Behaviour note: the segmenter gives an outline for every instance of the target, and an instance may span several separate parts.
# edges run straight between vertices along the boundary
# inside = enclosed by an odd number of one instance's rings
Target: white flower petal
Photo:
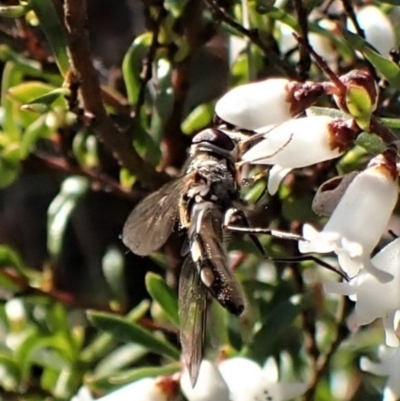
[[[348,276],[352,278],[356,276],[358,272],[362,269],[363,265],[364,258],[358,256],[353,258],[348,254],[346,249],[340,248],[336,248],[335,251],[338,257],[338,262],[343,271],[345,271]]]
[[[237,357],[235,358],[227,359],[219,364],[219,370],[231,393],[235,393],[241,389],[247,389],[252,387],[258,383],[262,377],[262,369],[258,364],[251,360],[241,357]]]
[[[394,29],[390,20],[379,8],[373,5],[367,5],[367,6],[360,8],[356,13],[357,20],[365,35],[367,41],[379,51],[383,55],[387,57],[391,49],[395,47],[395,34]],[[347,26],[353,32],[355,32],[355,28],[351,21],[348,21]]]
[[[279,378],[279,373],[277,364],[275,358],[269,357],[266,361],[263,367],[264,376],[265,376],[269,383],[270,382],[278,382]]]
[[[338,233],[329,233],[321,232],[317,231],[314,227],[308,224],[304,224],[302,234],[306,241],[299,241],[298,246],[300,253],[308,253],[312,252],[325,253],[333,251],[335,248],[335,244],[340,238]]]
[[[400,341],[398,337],[397,336],[394,324],[395,324],[395,313],[397,312],[387,312],[382,318],[383,322],[383,326],[385,331],[385,344],[391,347],[399,347],[400,345]]]
[[[198,378],[195,386],[193,389],[192,387],[188,371],[185,369],[180,382],[182,391],[188,401],[207,401],[211,400],[216,401],[229,401],[229,389],[217,367],[211,362],[207,360],[203,360],[201,364]]]
[[[216,103],[215,110],[216,114],[223,120],[229,123],[248,130],[253,130],[267,125],[281,123],[291,118],[290,109],[290,104],[287,100],[288,93],[286,88],[289,82],[287,79],[279,78],[275,78],[239,86],[234,88],[227,93]]]
[[[307,227],[303,231],[303,236],[310,242],[300,241],[299,246],[300,252],[326,252],[332,249],[338,255],[341,268],[350,276],[354,276],[364,266],[382,282],[390,281],[391,277],[377,269],[374,264],[370,264],[368,258],[380,239],[386,228],[398,198],[398,185],[392,174],[395,167],[391,163],[391,159],[383,154],[372,160],[368,168],[355,177],[344,194],[321,233],[317,234]],[[325,240],[327,234],[336,235],[339,240],[334,242]]]
[[[385,387],[384,392],[383,401],[399,401],[400,397],[400,387],[399,372],[398,370],[398,375],[391,375]]]
[[[270,383],[260,382],[256,385],[246,391],[241,392],[232,396],[232,401],[282,401],[289,400],[298,396],[302,394],[306,391],[307,387],[304,383]]]
[[[332,138],[330,128],[330,124],[337,120],[328,116],[309,116],[287,121],[279,125],[266,133],[265,138],[254,146],[242,156],[242,160],[256,164],[264,164],[271,165],[278,164],[285,168],[298,168],[308,166],[323,161],[332,159],[340,156],[343,152],[336,147],[332,148]],[[264,129],[260,129],[256,131],[259,133]]]
[[[357,288],[354,286],[348,283],[338,282],[324,282],[323,285],[324,291],[330,293],[349,296],[356,294]]]
[[[384,356],[381,357],[381,363],[374,363],[365,357],[360,359],[360,368],[363,370],[379,376],[388,376],[388,380],[385,387],[383,401],[398,401],[400,398],[400,382],[399,378],[400,366],[400,347],[394,348],[385,347],[383,351]]]
[[[359,174],[351,183],[325,227],[323,232],[338,232],[349,241],[362,243],[364,250],[369,254],[377,244],[386,227],[395,205],[397,201],[398,191],[397,184],[386,176],[375,169],[367,169]]]
[[[369,358],[365,357],[361,357],[360,360],[360,369],[369,373],[380,376],[384,376],[389,374],[388,367],[389,366],[379,363],[372,362]]]
[[[285,177],[292,169],[290,168],[283,168],[279,165],[275,165],[270,169],[268,177],[268,184],[267,188],[269,193],[273,196],[277,191],[278,189],[280,184]]]
[[[97,401],[125,401],[130,399],[134,399],[136,401],[167,401],[168,399],[167,395],[163,392],[161,387],[159,387],[157,383],[157,379],[153,378],[145,378],[127,385],[101,398],[97,399]]]

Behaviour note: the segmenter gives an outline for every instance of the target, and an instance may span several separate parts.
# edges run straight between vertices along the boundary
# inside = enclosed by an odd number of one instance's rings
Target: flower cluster
[[[263,369],[253,361],[242,357],[236,357],[224,361],[217,366],[209,361],[204,360],[201,365],[198,383],[193,389],[187,372],[184,373],[181,379],[181,388],[188,401],[206,401],[210,400],[219,401],[282,401],[289,400],[302,394],[306,389],[306,385],[302,383],[286,383],[278,381],[278,370],[274,359],[268,359]]]
[[[336,253],[339,268],[348,279],[344,282],[328,282],[324,284],[325,291],[350,297],[355,303],[355,321],[358,326],[370,324],[377,319],[382,319],[386,346],[391,347],[390,358],[380,365],[363,358],[361,362],[361,369],[375,374],[389,376],[383,400],[397,400],[400,396],[398,381],[400,354],[400,340],[396,331],[400,320],[400,239],[395,239],[374,256],[374,251],[384,235],[398,199],[398,145],[385,137],[386,147],[379,154],[372,158],[363,170],[340,177],[336,177],[321,187],[313,204],[316,210],[329,218],[320,231],[309,224],[304,224],[302,234],[304,240],[299,242],[299,251],[304,254],[315,253]],[[296,98],[290,90],[290,84],[283,80],[269,80],[236,88],[223,97],[217,104],[216,113],[225,122],[227,130],[254,130],[255,143],[242,154],[242,163],[270,166],[267,189],[270,194],[275,194],[286,175],[293,170],[341,157],[354,143],[361,131],[378,133],[372,126],[373,115],[377,106],[378,88],[365,71],[353,71],[338,79],[336,83],[327,83],[318,85],[307,82],[304,87],[295,83],[302,102],[292,102]],[[321,87],[326,94],[332,94],[341,114],[309,115],[295,119],[291,109],[294,104],[297,111],[310,106]],[[274,89],[273,104],[266,101],[265,89]],[[253,101],[250,107],[243,106],[251,97]],[[272,106],[277,113],[264,113]],[[285,95],[279,94],[279,90],[284,91]]]

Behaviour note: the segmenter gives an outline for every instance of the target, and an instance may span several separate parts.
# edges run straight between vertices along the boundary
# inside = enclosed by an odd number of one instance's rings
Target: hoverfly
[[[122,237],[124,244],[136,254],[146,256],[162,247],[168,239],[174,229],[182,230],[186,234],[182,253],[185,257],[181,271],[179,283],[179,296],[180,338],[185,363],[188,369],[193,388],[196,382],[203,354],[208,299],[210,295],[233,315],[240,316],[245,308],[244,296],[241,288],[228,264],[227,253],[224,247],[224,229],[247,232],[260,250],[265,251],[253,233],[268,233],[283,238],[299,240],[299,236],[292,234],[260,229],[250,229],[243,208],[244,204],[240,197],[240,186],[235,166],[238,159],[238,143],[222,131],[212,127],[199,133],[193,138],[188,162],[183,176],[168,183],[141,201],[131,213],[125,224]],[[235,216],[244,227],[236,227],[229,224]]]

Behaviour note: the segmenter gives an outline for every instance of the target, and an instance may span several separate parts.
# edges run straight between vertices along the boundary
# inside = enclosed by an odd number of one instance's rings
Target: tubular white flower
[[[86,386],[82,386],[78,391],[78,393],[70,400],[73,401],[94,401],[94,399],[91,394],[89,390]]]
[[[332,41],[320,33],[310,32],[308,35],[308,39],[309,43],[316,53],[324,59],[332,70],[337,71],[337,69],[339,54]],[[297,48],[298,43],[294,37],[295,30],[289,26],[279,21],[276,21],[276,27],[279,31],[279,45],[281,53],[285,54],[287,52]],[[334,22],[327,19],[318,20],[318,25],[322,28],[333,33],[336,29],[336,25]],[[294,62],[299,62],[299,55],[297,50],[291,58]]]
[[[263,81],[242,85],[234,88],[228,92],[216,103],[215,110],[216,115],[225,122],[247,130],[253,130],[273,124],[279,124],[289,119],[303,110],[313,102],[316,98],[322,94],[323,90],[321,85],[311,82],[301,83],[282,78],[270,78]]]
[[[171,394],[170,387],[166,387],[163,378],[144,378],[125,386],[107,395],[96,400],[97,401],[125,401],[131,399],[137,401],[167,401],[171,399]]]
[[[392,275],[393,279],[386,283],[381,283],[372,275],[367,271],[362,271],[349,283],[326,283],[324,287],[326,291],[349,296],[356,302],[355,309],[356,320],[358,325],[366,325],[378,318],[382,318],[385,331],[385,341],[388,346],[395,347],[400,346],[400,341],[396,334],[396,329],[397,325],[396,314],[400,309],[400,237],[390,243],[377,254],[373,258],[371,262],[377,268]]]
[[[293,169],[311,165],[338,157],[352,144],[358,132],[351,127],[351,122],[326,116],[310,116],[291,120],[268,130],[264,128],[257,130],[257,133],[265,132],[264,139],[253,147],[242,156],[242,160],[254,164],[274,165],[269,174],[268,189],[271,194],[275,193],[284,177]]]
[[[395,34],[394,29],[390,20],[379,8],[373,5],[368,5],[361,8],[356,12],[356,17],[359,24],[365,35],[366,40],[380,52],[383,56],[388,56],[390,50],[395,47]],[[353,32],[356,31],[354,26],[350,20],[348,20],[347,25],[349,30]]]
[[[392,276],[375,267],[370,261],[370,255],[385,230],[398,198],[398,192],[397,175],[394,152],[388,150],[381,155],[371,160],[368,168],[356,176],[348,187],[321,233],[317,231],[311,226],[306,223],[303,228],[303,236],[307,241],[299,241],[299,249],[301,253],[310,252],[324,253],[334,251],[337,255],[340,266],[350,277],[354,277],[363,267],[377,278],[381,282],[390,280]]]
[[[400,398],[400,382],[399,378],[400,366],[400,347],[394,348],[390,348],[382,347],[380,350],[380,355],[381,363],[375,363],[365,357],[360,358],[360,366],[361,370],[380,376],[388,376],[388,380],[387,380],[383,395],[383,401],[398,401]]]
[[[266,364],[264,369],[252,361],[245,358],[238,357],[227,360],[220,364],[219,368],[223,377],[228,385],[230,391],[231,401],[252,401],[256,400],[280,401],[289,400],[305,392],[307,386],[303,383],[286,383],[278,382],[278,372],[275,361],[272,359]]]
[[[222,376],[215,364],[207,360],[202,360],[198,378],[195,386],[193,389],[192,386],[187,368],[182,375],[180,385],[181,383],[181,389],[188,401],[207,401],[211,400],[216,401],[230,401],[229,396],[229,389]]]

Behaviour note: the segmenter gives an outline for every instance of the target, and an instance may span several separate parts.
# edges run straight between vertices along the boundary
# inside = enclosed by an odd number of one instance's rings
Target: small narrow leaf
[[[178,302],[177,298],[175,294],[171,289],[165,282],[162,277],[154,273],[149,272],[146,275],[145,283],[146,281],[146,288],[153,300],[156,301],[166,314],[171,323],[172,323],[178,327],[179,325],[178,306]]]
[[[397,64],[390,60],[384,57],[374,50],[364,39],[357,35],[346,30],[343,34],[345,38],[354,49],[362,52],[366,59],[371,62],[371,63],[381,75],[389,81],[396,89],[400,89],[400,68]]]
[[[29,7],[26,6],[28,5],[18,5],[14,6],[0,6],[0,17],[11,18],[18,18],[22,17],[29,11]]]
[[[257,361],[263,362],[270,353],[275,341],[280,337],[282,332],[290,326],[296,317],[300,314],[303,309],[303,305],[300,303],[294,303],[289,300],[282,303],[271,312],[264,320],[261,327],[255,334],[252,342],[250,345],[250,351]]]
[[[65,31],[59,19],[53,3],[51,0],[29,0],[29,5],[31,6],[39,20],[43,31],[50,46],[61,74],[65,77],[69,70],[69,62],[67,52],[67,40]]]
[[[111,314],[89,311],[88,314],[88,318],[93,325],[98,328],[112,333],[117,339],[133,342],[144,346],[153,352],[169,357],[175,360],[179,360],[180,356],[180,351],[164,339],[157,338],[155,334],[134,323],[129,322],[122,318]]]
[[[128,100],[132,105],[136,104],[141,82],[140,73],[142,69],[142,58],[150,45],[152,38],[152,34],[147,32],[139,36],[135,39],[125,55],[122,66],[122,72],[127,92]]]
[[[76,176],[73,176],[66,179],[62,185],[61,191],[53,200],[48,209],[48,233],[47,244],[49,252],[53,257],[57,257],[60,253],[63,241],[65,229],[71,215],[81,197],[86,193],[89,184],[85,178]]]
[[[88,363],[92,363],[97,360],[110,351],[114,343],[114,340],[112,335],[108,333],[101,333],[85,348],[81,351],[80,358],[83,362]],[[148,300],[144,300],[139,304],[126,315],[125,319],[129,322],[134,322],[142,318],[147,312],[149,310],[150,304]]]

